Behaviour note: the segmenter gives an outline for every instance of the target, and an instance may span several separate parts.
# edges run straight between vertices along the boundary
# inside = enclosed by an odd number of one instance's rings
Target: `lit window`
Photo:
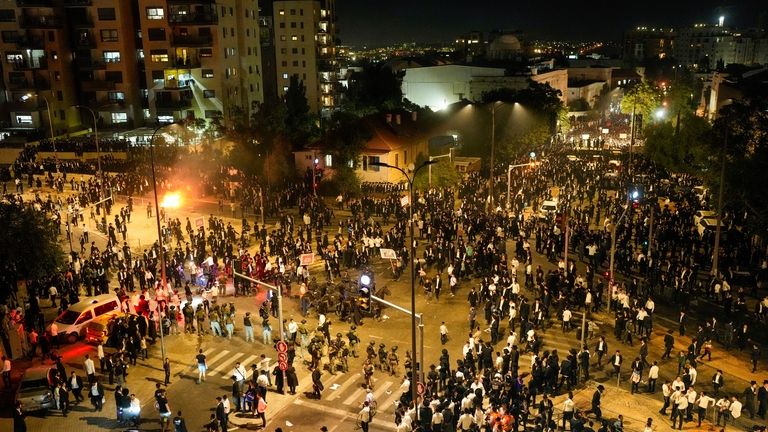
[[[122,123],[126,123],[128,122],[128,118],[127,113],[123,112],[112,112],[111,115],[112,123],[115,124]]]
[[[279,10],[279,15],[285,15],[285,10],[281,10],[283,9]]]
[[[324,166],[328,167],[332,167],[333,166],[332,159],[332,155],[325,155],[324,158]]]
[[[283,86],[283,92],[287,92],[288,90],[288,86]]]
[[[152,50],[150,51],[151,57],[151,61],[154,62],[168,62],[169,60],[169,56],[166,50]]]
[[[292,41],[296,41],[298,40],[298,36],[294,35],[292,35],[291,38]]]
[[[287,79],[289,78],[288,73],[283,73],[282,76],[283,79]]]
[[[104,51],[103,54],[103,59],[105,63],[120,63],[121,59],[121,53],[118,51]]]
[[[17,114],[16,117],[16,123],[19,125],[33,125],[33,119],[31,114]]]
[[[164,18],[164,12],[163,8],[157,7],[148,7],[146,10],[147,15],[147,19],[152,20],[160,20]]]
[[[214,77],[214,73],[213,69],[203,69],[202,72],[202,77],[205,78],[212,78]]]

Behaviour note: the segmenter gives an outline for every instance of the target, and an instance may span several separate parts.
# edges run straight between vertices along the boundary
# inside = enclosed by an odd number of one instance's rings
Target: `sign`
[[[278,361],[281,362],[287,362],[287,353],[281,353],[283,352],[279,353],[278,354]]]
[[[280,362],[278,365],[279,369],[284,372],[288,369],[288,365],[287,362]]]
[[[396,260],[397,256],[396,252],[392,249],[381,248],[380,251],[380,255],[382,259]]]
[[[408,195],[401,197],[401,198],[400,202],[402,207],[409,205],[410,200]]]
[[[280,353],[286,353],[288,347],[286,342],[282,341],[278,341],[276,345],[277,352]]]
[[[421,382],[417,382],[417,392],[418,394],[423,396],[425,392],[425,385]]]
[[[203,217],[199,217],[195,219],[195,226],[199,228],[202,227],[204,227],[204,219]]]
[[[308,266],[314,263],[314,253],[309,253],[307,254],[301,254],[300,257],[300,265],[304,266]]]

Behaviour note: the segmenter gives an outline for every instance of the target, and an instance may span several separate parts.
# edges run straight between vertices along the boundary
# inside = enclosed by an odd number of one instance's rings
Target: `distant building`
[[[671,56],[673,52],[675,34],[673,29],[669,28],[651,28],[643,26],[644,27],[638,27],[625,33],[623,47],[623,56],[625,60],[629,60],[640,61],[648,59],[661,59]]]
[[[708,92],[708,97],[703,100],[704,106],[700,107],[699,114],[705,115],[708,119],[713,120],[718,116],[722,108],[751,94],[753,88],[760,86],[764,86],[768,79],[768,67],[761,68],[748,71],[736,76],[730,75],[726,73],[717,72],[711,73],[711,79],[705,85],[705,96]]]
[[[567,103],[570,105],[580,100],[584,100],[590,109],[594,108],[599,99],[604,87],[608,85],[606,81],[583,80],[569,80],[567,98]]]
[[[278,98],[282,98],[288,89],[290,77],[294,75],[303,81],[310,110],[315,112],[328,111],[337,105],[337,83],[339,66],[336,57],[336,21],[335,0],[275,0],[273,4],[273,27],[275,42],[276,91]]]
[[[489,91],[504,88],[521,89],[527,87],[529,78],[534,81],[548,84],[562,93],[561,100],[566,102],[568,74],[566,70],[556,70],[539,72],[536,70],[516,75],[508,75],[504,68],[497,68],[455,65],[446,65],[442,66],[406,68],[402,84],[402,91],[405,98],[419,106],[426,106],[433,110],[440,110],[455,102],[465,99],[475,102],[480,101],[483,93]]]

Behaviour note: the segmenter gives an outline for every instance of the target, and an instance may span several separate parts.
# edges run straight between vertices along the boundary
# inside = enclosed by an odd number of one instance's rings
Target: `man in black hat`
[[[598,385],[597,389],[593,395],[591,403],[592,411],[595,415],[598,421],[602,419],[601,404],[601,398],[605,388],[603,385]]]

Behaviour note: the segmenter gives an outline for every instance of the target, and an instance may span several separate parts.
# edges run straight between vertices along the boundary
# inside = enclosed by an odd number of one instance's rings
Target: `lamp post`
[[[99,139],[98,135],[97,122],[97,117],[94,111],[90,107],[82,105],[73,106],[79,109],[84,109],[90,112],[93,118],[94,132],[95,141],[97,156],[97,165],[99,174],[103,179],[103,173],[102,171],[100,158],[101,158]]]
[[[166,280],[166,266],[162,232],[161,230],[160,211],[158,199],[154,153],[154,141],[156,134],[162,129],[174,125],[175,123],[163,124],[159,126],[154,130],[149,142],[150,151],[151,169],[153,189],[153,195],[155,207],[155,211],[158,239],[161,273],[161,285],[163,290],[165,290],[167,285]],[[161,346],[161,358],[165,358],[164,335],[161,316],[159,316],[160,325],[159,326],[159,330]]]
[[[495,156],[495,127],[496,123],[495,119],[495,115],[497,107],[496,102],[493,102],[491,106],[491,146],[490,165],[489,188],[489,213],[492,213],[494,208],[493,204],[494,202],[494,178]]]
[[[720,182],[719,187],[717,209],[717,220],[714,244],[714,249],[712,265],[712,273],[716,278],[719,277],[719,253],[721,234],[723,207],[724,182],[726,159],[726,153],[729,129],[726,128],[723,146],[721,152]]]
[[[506,204],[506,208],[509,209],[511,204],[510,202],[511,188],[511,173],[513,169],[523,167],[532,166],[536,165],[535,159],[536,155],[534,151],[530,153],[531,162],[522,164],[516,164],[512,165],[512,164],[508,165],[507,174],[507,189]]]
[[[411,282],[411,348],[413,355],[413,363],[416,364],[416,331],[417,325],[416,321],[415,284],[415,253],[414,234],[413,211],[414,200],[413,187],[413,183],[418,172],[422,169],[435,163],[433,160],[426,160],[418,167],[411,170],[413,175],[409,176],[407,172],[399,167],[382,162],[375,162],[370,165],[394,169],[401,172],[408,182],[409,190],[409,212],[410,240]],[[418,397],[417,390],[417,369],[414,365],[412,369],[411,386],[411,394],[418,421],[418,412],[417,401]],[[419,372],[423,371],[424,364],[423,359],[423,349],[420,354]],[[414,167],[411,163],[410,167]]]
[[[28,99],[34,96],[41,97],[45,101],[48,119],[52,146],[53,146],[54,157],[57,174],[59,171],[59,166],[57,156],[57,151],[54,133],[51,110],[49,101],[46,96],[37,93],[33,95],[32,93],[27,93],[24,97],[24,99]]]

